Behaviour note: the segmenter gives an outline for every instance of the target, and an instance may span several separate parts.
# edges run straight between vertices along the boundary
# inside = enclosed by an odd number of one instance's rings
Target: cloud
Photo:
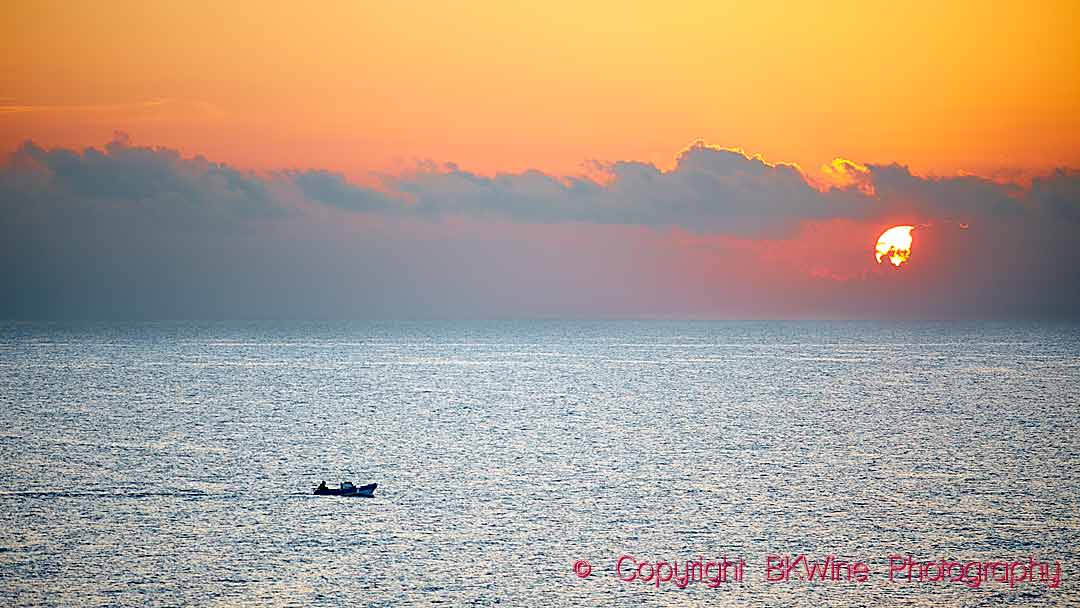
[[[430,217],[442,214],[493,217],[528,222],[580,222],[686,228],[694,231],[753,235],[790,234],[804,220],[837,217],[865,217],[871,213],[876,201],[853,189],[818,192],[793,165],[771,164],[736,150],[721,149],[697,143],[680,153],[674,170],[663,171],[648,163],[621,161],[600,166],[611,177],[602,184],[583,178],[559,178],[534,171],[517,174],[500,174],[490,178],[463,171],[452,165],[442,170],[425,169],[409,175],[387,179],[389,186],[411,196],[416,202],[416,211]]]
[[[101,150],[89,148],[80,153],[65,149],[46,150],[28,141],[16,150],[0,173],[0,189],[4,213],[15,215],[25,212],[55,211],[58,216],[111,216],[117,219],[142,219],[160,222],[178,221],[183,224],[229,221],[281,213],[285,210],[273,192],[273,184],[252,173],[245,172],[198,157],[186,159],[173,150],[129,146],[125,136],[121,134]]]
[[[1080,223],[1080,171],[1074,170],[1059,169],[1048,176],[1034,178],[1031,185],[1030,198],[1043,212],[1053,219],[1059,219],[1075,224]]]
[[[987,217],[1001,219],[1018,218],[1038,212],[1037,206],[1041,201],[1025,198],[1026,191],[1016,184],[997,182],[975,176],[964,176],[931,178],[915,176],[904,166],[894,164],[882,166],[869,166],[870,176],[876,197],[889,209],[911,213],[927,219],[946,219],[962,217]]]
[[[101,149],[45,149],[28,142],[14,151],[0,169],[0,281],[6,296],[0,304],[0,317],[241,318],[573,316],[870,317],[1070,316],[1080,309],[1080,254],[1073,243],[1080,214],[1080,172],[1064,169],[1032,180],[1029,188],[974,176],[921,177],[900,165],[867,165],[844,159],[832,164],[830,185],[812,184],[797,167],[698,142],[681,152],[670,171],[637,160],[603,163],[603,180],[530,171],[483,176],[450,164],[424,163],[401,175],[381,175],[378,189],[350,182],[339,173],[316,169],[256,173],[165,149],[135,146],[120,135]],[[879,231],[898,222],[916,225],[913,258],[900,273],[873,264],[872,247]]]
[[[374,190],[359,187],[349,184],[343,175],[323,170],[311,170],[309,171],[288,171],[281,173],[282,177],[293,182],[303,196],[311,200],[353,211],[390,211],[396,208],[394,203],[386,196]]]
[[[218,120],[226,117],[226,113],[215,105],[202,100],[168,99],[152,99],[131,103],[59,105],[25,104],[14,103],[16,99],[0,97],[0,115],[62,115],[87,121],[114,124],[118,121],[127,122],[143,122],[161,120],[166,117],[183,118],[198,118],[204,120]]]

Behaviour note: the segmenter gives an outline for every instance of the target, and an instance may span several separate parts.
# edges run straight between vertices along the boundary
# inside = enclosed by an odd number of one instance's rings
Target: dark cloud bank
[[[352,318],[594,316],[905,318],[1075,317],[1080,309],[1077,232],[1080,227],[1080,172],[1065,169],[1034,180],[1029,189],[974,177],[922,178],[899,166],[838,165],[845,187],[814,188],[797,168],[698,144],[686,149],[670,172],[639,161],[602,165],[606,180],[552,176],[535,171],[486,177],[450,165],[422,165],[402,176],[381,176],[381,188],[361,187],[332,172],[313,170],[257,174],[167,150],[133,146],[121,138],[100,149],[76,151],[23,144],[0,168],[1,318]],[[869,232],[865,258],[835,272],[809,272],[822,264],[844,264],[789,246],[801,240],[815,245],[812,227],[843,220]],[[924,265],[911,264],[898,273],[874,266],[869,255],[875,229],[894,223],[916,223]]]

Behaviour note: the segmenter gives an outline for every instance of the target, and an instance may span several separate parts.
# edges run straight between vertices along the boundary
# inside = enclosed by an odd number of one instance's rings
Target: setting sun
[[[880,235],[875,247],[875,257],[877,262],[881,263],[883,257],[888,258],[893,265],[898,267],[909,259],[911,252],[912,240],[911,232],[915,227],[908,225],[891,227]]]

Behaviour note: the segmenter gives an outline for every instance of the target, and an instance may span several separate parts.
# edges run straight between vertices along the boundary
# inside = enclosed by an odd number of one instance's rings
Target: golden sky
[[[406,168],[418,158],[449,161],[482,173],[530,168],[576,174],[587,159],[635,159],[670,167],[678,150],[697,139],[799,164],[811,174],[837,155],[869,163],[900,162],[923,174],[988,173],[1080,165],[1080,2],[1066,2],[771,3],[481,2],[343,2],[312,8],[261,2],[56,2],[8,3],[0,45],[0,146],[9,151],[27,137],[47,146],[101,145],[121,129],[139,144],[171,147],[249,168],[318,167],[358,174]]]

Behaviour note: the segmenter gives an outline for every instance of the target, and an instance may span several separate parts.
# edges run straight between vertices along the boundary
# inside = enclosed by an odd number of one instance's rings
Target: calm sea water
[[[1059,324],[987,323],[434,322],[430,323],[0,324],[0,603],[11,605],[643,605],[647,606],[804,605],[1076,605],[1080,600],[1080,326]],[[888,582],[888,555],[909,555],[918,560],[1046,561],[1062,567],[1060,588],[1041,583]],[[744,580],[710,587],[619,581],[615,564],[623,554],[642,562],[743,558]],[[769,553],[868,562],[868,582],[765,582]],[[375,499],[313,497],[310,490],[321,480],[380,483]],[[582,558],[593,566],[589,578],[578,578],[571,567]]]

